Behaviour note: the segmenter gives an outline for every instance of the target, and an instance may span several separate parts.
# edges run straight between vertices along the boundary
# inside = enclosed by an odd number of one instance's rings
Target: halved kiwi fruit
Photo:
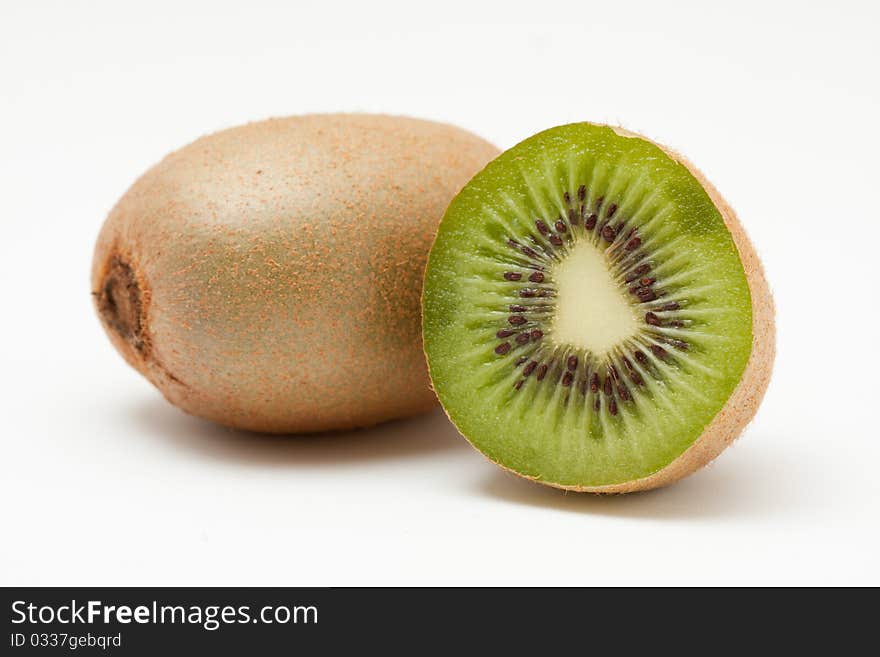
[[[423,336],[433,386],[452,421],[473,445],[500,466],[541,483],[577,491],[626,492],[657,487],[689,474],[721,453],[753,416],[768,384],[774,351],[774,326],[772,300],[758,258],[730,207],[695,168],[675,153],[640,136],[616,128],[582,123],[552,128],[521,143],[492,161],[454,198],[443,219],[429,257],[423,297]]]

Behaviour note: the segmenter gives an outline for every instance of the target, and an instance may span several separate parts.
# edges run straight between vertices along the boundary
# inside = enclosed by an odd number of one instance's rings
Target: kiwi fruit
[[[91,282],[96,311],[115,348],[174,404],[188,412],[232,427],[263,432],[305,432],[360,427],[425,411],[437,403],[429,385],[421,339],[420,296],[426,258],[440,218],[455,193],[499,151],[477,136],[452,126],[417,119],[379,115],[343,114],[290,117],[253,123],[204,137],[168,156],[139,179],[113,208],[101,231],[94,254]]]
[[[730,444],[753,417],[769,382],[775,347],[774,309],[761,264],[734,212],[702,174],[678,154],[643,137],[618,128],[581,122],[554,128],[527,139],[491,162],[455,197],[442,220],[428,259],[423,299],[423,335],[431,379],[443,407],[460,432],[487,457],[508,470],[539,483],[576,491],[618,493],[650,489],[673,482],[708,463]]]

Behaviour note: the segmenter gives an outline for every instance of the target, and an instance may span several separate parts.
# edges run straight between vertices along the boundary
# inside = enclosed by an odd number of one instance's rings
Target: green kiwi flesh
[[[496,158],[459,193],[445,213],[428,259],[423,300],[423,337],[432,383],[445,411],[464,436],[491,460],[523,476],[560,487],[589,490],[647,479],[668,467],[697,442],[726,404],[742,379],[753,349],[753,300],[740,252],[722,213],[697,173],[651,141],[606,126],[583,123],[556,127],[528,139]]]

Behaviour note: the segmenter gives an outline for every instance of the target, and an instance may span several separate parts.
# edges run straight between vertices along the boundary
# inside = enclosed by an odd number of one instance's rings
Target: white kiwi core
[[[597,355],[604,354],[638,332],[640,322],[635,309],[626,296],[626,290],[614,280],[605,254],[588,241],[578,241],[563,259],[553,267],[552,274],[556,287],[557,295],[551,335],[554,342],[587,350]]]

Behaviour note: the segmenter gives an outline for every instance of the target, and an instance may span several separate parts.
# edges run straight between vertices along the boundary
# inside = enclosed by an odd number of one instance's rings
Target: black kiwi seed
[[[668,352],[659,345],[651,345],[650,348],[651,352],[658,358],[665,361],[668,356]]]
[[[563,233],[567,231],[567,229],[565,223],[561,220],[557,220],[555,224],[555,227],[557,231]]]
[[[548,365],[543,363],[538,367],[538,371],[536,377],[538,381],[543,380],[547,373]]]
[[[580,185],[577,191],[577,196],[579,201],[582,202],[585,200],[586,196],[586,186],[584,185]]]
[[[647,263],[643,263],[634,270],[628,273],[625,279],[627,283],[634,281],[650,271],[650,265]]]
[[[571,355],[567,360],[567,367],[571,372],[577,370],[578,360],[577,356]]]
[[[522,333],[518,335],[517,336],[515,340],[518,344],[523,345],[521,344],[526,344],[530,339],[529,333]]]
[[[613,396],[608,403],[608,407],[609,411],[612,416],[616,416],[618,413],[618,409],[617,404]]]
[[[612,378],[615,382],[619,381],[619,373],[615,365],[610,363],[609,368],[609,372]]]
[[[503,276],[506,280],[511,281],[518,281],[522,278],[522,274],[517,272],[505,272]]]
[[[638,386],[644,385],[644,379],[640,374],[633,366],[629,359],[623,356],[623,362],[629,374],[631,380]]]
[[[523,369],[523,376],[527,377],[531,374],[538,365],[537,361],[531,360]]]
[[[550,232],[549,228],[545,222],[541,220],[536,220],[536,226],[538,230],[542,235],[546,235]]]
[[[589,231],[593,230],[596,225],[598,218],[597,214],[591,214],[585,223],[585,229]]]
[[[532,273],[529,277],[529,281],[536,283],[540,283],[544,281],[545,275],[541,272],[537,271]]]
[[[513,335],[514,331],[510,329],[501,329],[496,333],[496,337],[500,339],[503,339]]]
[[[525,317],[518,315],[513,315],[508,318],[509,323],[514,326],[519,326],[525,324],[527,320]]]
[[[503,342],[497,346],[494,350],[496,354],[503,355],[509,352],[511,348],[510,342]]]

